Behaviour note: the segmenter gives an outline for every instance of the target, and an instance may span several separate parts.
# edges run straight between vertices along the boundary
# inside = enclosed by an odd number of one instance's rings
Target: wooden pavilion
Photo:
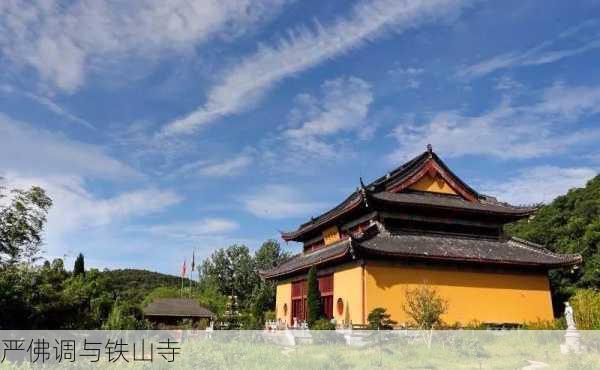
[[[201,306],[195,299],[168,298],[167,299],[157,299],[150,303],[143,309],[144,317],[154,324],[157,329],[176,329],[185,326],[186,322],[196,329],[205,329],[215,317],[215,314],[206,308]]]

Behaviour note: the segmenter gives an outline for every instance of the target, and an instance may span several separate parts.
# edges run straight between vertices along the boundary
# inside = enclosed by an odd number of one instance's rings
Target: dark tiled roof
[[[355,191],[346,199],[335,207],[319,216],[301,225],[296,231],[290,232],[282,232],[282,238],[287,241],[292,240],[299,235],[314,228],[331,219],[352,209],[361,204],[363,200],[362,193]]]
[[[192,299],[156,299],[144,308],[143,311],[145,316],[166,316],[189,317],[199,317],[206,318],[215,317],[214,313],[200,305],[199,303]]]
[[[449,169],[441,159],[433,152],[426,151],[407,162],[385,175],[375,180],[365,187],[370,191],[378,191],[385,190],[406,179],[418,172],[423,165],[430,159],[433,159],[437,163],[462,186],[477,197],[482,196],[465,183]]]
[[[539,245],[515,238],[505,240],[493,239],[471,238],[443,235],[379,234],[374,237],[358,243],[358,253],[362,252],[401,257],[420,259],[474,262],[528,266],[560,267],[574,265],[581,262],[581,255],[563,255],[554,253]]]
[[[351,252],[358,257],[378,255],[398,259],[466,262],[470,263],[504,265],[527,266],[536,266],[546,268],[555,268],[575,265],[581,263],[582,259],[580,255],[565,255],[554,253],[539,245],[518,238],[504,239],[492,239],[463,237],[448,235],[399,234],[382,233],[373,235],[372,228],[360,239],[348,239],[310,253],[296,255],[273,269],[263,273],[264,278],[276,278],[301,272],[313,265],[349,258]]]
[[[364,204],[365,199],[375,194],[385,198],[389,194],[388,190],[408,179],[422,170],[429,160],[435,161],[453,180],[465,189],[474,197],[475,201],[471,202],[464,201],[450,203],[452,208],[460,209],[471,209],[481,211],[495,212],[508,215],[525,216],[531,213],[534,209],[525,209],[498,202],[493,198],[478,193],[466,184],[451,171],[435,153],[426,151],[407,162],[385,175],[358,189],[342,202],[332,209],[316,217],[301,225],[297,230],[282,233],[283,239],[287,241],[300,239],[308,232],[315,229],[336,218]],[[433,193],[431,199],[423,198],[421,203],[414,203],[421,205],[437,201],[441,205],[437,196]],[[474,207],[468,208],[469,204]]]
[[[340,258],[346,256],[348,253],[352,242],[348,239],[344,239],[336,243],[320,249],[306,253],[301,253],[294,256],[272,269],[261,274],[266,278],[270,278],[280,276],[309,268],[313,265],[318,265],[322,263]]]
[[[530,208],[524,208],[511,206],[496,202],[493,203],[489,202],[485,203],[469,202],[457,196],[441,195],[430,193],[395,193],[384,191],[369,195],[377,200],[400,204],[429,206],[437,208],[445,208],[469,210],[471,211],[520,216],[525,216],[530,214],[535,210]]]

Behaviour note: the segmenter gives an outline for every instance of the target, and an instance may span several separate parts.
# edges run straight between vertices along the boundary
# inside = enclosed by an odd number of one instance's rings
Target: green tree
[[[210,281],[203,281],[200,286],[198,298],[199,303],[210,310],[216,315],[218,319],[223,317],[227,304],[228,300],[227,296],[221,293],[218,288],[217,285]]]
[[[254,261],[255,259],[256,268],[260,271],[265,271],[270,269],[278,265],[289,257],[289,253],[283,251],[280,245],[277,241],[273,240],[266,240],[261,246],[255,253]]]
[[[442,324],[441,315],[447,312],[448,306],[447,301],[440,297],[435,289],[428,286],[421,286],[417,288],[407,290],[405,294],[405,300],[406,304],[403,307],[404,310],[420,329],[431,329]]]
[[[203,261],[202,268],[202,272],[203,280],[207,280],[218,286],[220,293],[227,296],[232,295],[237,296],[237,301],[241,308],[246,310],[250,308],[252,295],[255,288],[260,283],[260,278],[253,259],[247,247],[243,245],[232,245],[225,249],[220,249],[214,252],[210,257]]]
[[[582,255],[583,263],[581,267],[570,269],[562,269],[551,271],[550,276],[553,304],[557,316],[562,314],[563,302],[569,299],[578,288],[600,289],[600,175],[588,181],[584,188],[570,189],[567,194],[558,197],[548,205],[541,205],[533,217],[507,226],[506,233],[543,245],[554,252],[563,253],[577,253]]]
[[[390,330],[394,328],[392,327],[398,323],[390,318],[390,314],[388,314],[386,309],[381,307],[377,307],[370,312],[368,316],[368,325],[369,329],[374,330],[380,329],[381,330]]]
[[[311,329],[315,322],[320,319],[322,315],[321,308],[321,297],[318,285],[317,274],[316,268],[313,264],[308,273],[307,282],[307,322]]]
[[[276,288],[275,283],[271,281],[259,280],[252,294],[251,303],[251,314],[256,320],[257,328],[262,327],[265,321],[265,313],[275,309],[275,300]],[[258,273],[268,270],[278,265],[290,256],[282,250],[280,244],[273,240],[266,240],[255,253],[254,258],[256,268]]]
[[[83,254],[79,252],[79,254],[75,260],[74,265],[73,273],[75,276],[80,275],[85,275],[84,258]]]
[[[34,186],[27,190],[13,189],[6,195],[4,186],[0,186],[0,265],[13,264],[20,261],[31,262],[36,260],[43,241],[42,235],[47,218],[47,213],[52,204],[52,200],[46,194],[42,188]]]
[[[147,321],[143,319],[143,312],[139,306],[128,303],[124,303],[116,302],[107,320],[103,325],[103,329],[108,330],[142,330],[151,328],[151,324]]]

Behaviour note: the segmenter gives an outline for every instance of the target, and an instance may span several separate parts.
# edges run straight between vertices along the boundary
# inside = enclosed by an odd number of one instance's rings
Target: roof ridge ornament
[[[432,153],[432,146],[431,144],[427,144],[426,148],[428,153]]]
[[[367,198],[367,190],[364,184],[362,177],[359,177],[360,186],[358,190],[363,200],[365,207],[367,207],[369,206]]]

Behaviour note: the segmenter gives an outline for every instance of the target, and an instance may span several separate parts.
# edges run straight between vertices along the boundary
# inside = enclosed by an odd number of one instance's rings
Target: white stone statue
[[[570,305],[569,302],[565,302],[565,309],[564,314],[566,321],[567,325],[567,329],[574,330],[576,329],[576,327],[574,319],[573,309]]]
[[[565,302],[565,309],[564,314],[566,321],[567,325],[567,329],[565,335],[565,343],[560,345],[561,353],[565,354],[574,353],[581,353],[584,348],[580,345],[580,335],[577,330],[575,324],[573,308],[570,306],[569,302]]]

